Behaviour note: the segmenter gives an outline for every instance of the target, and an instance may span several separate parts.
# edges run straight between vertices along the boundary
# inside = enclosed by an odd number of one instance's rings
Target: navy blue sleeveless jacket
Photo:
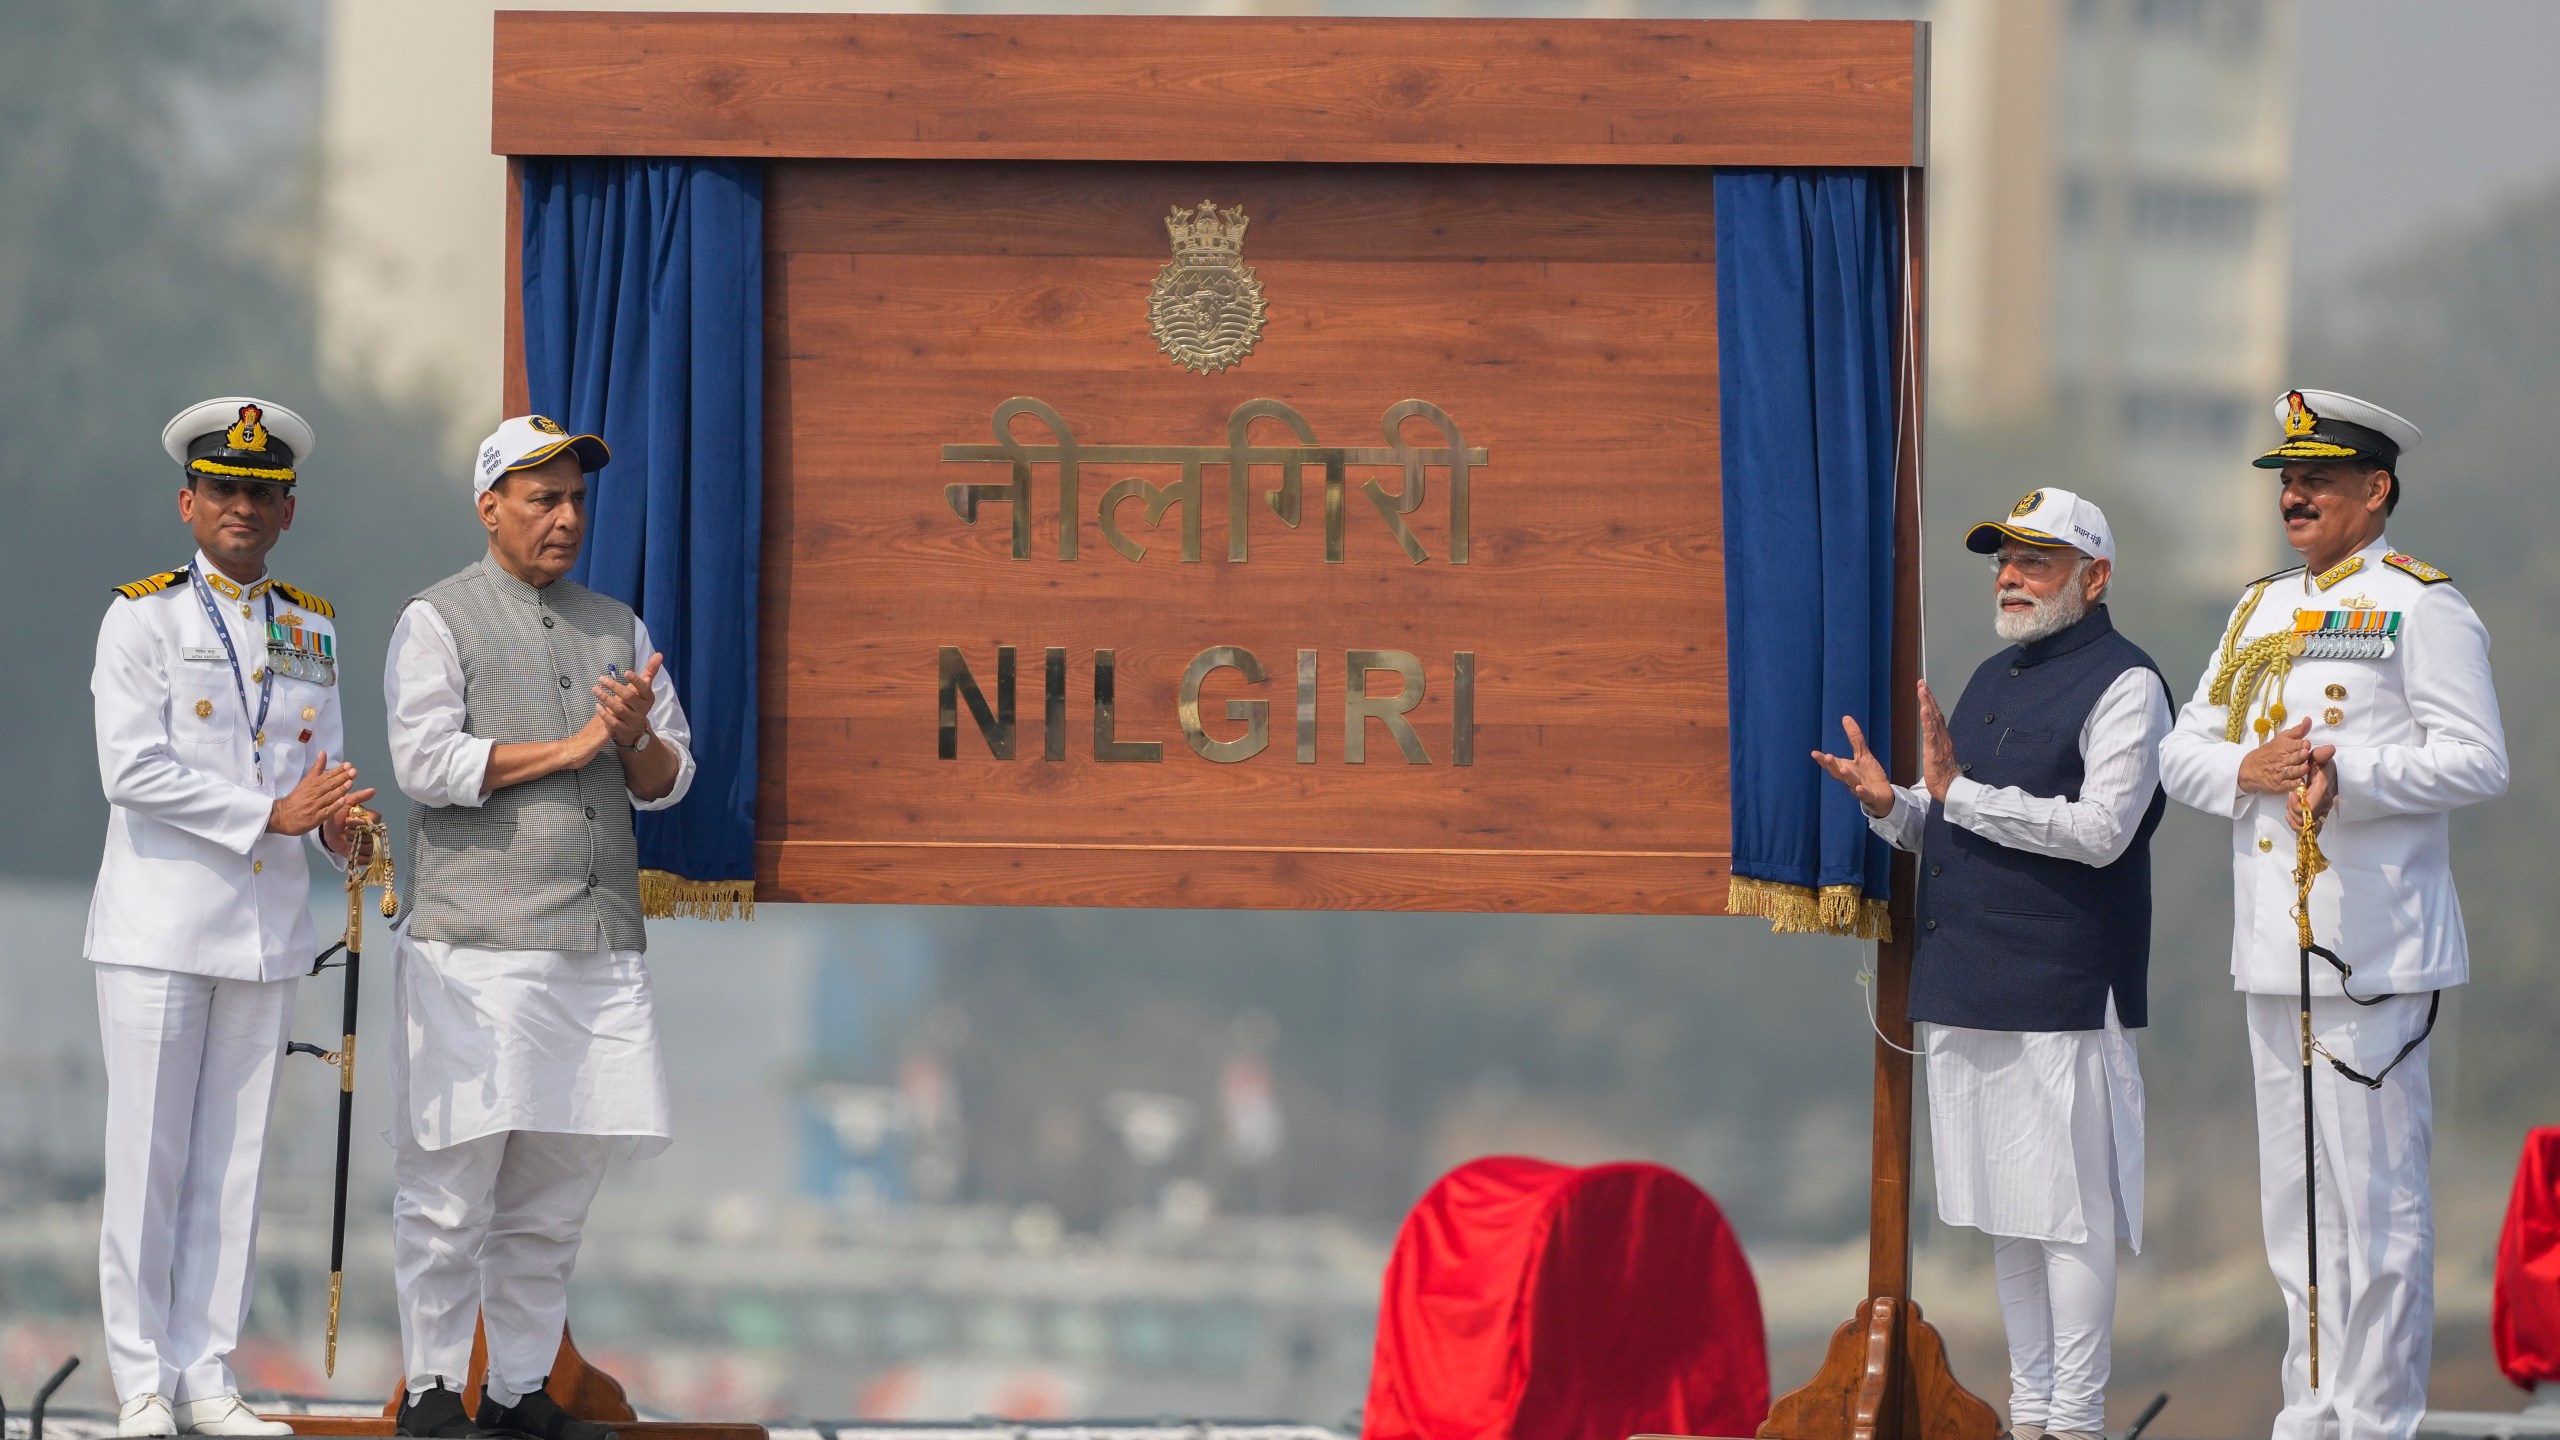
[[[2156,787],[2132,842],[2116,861],[2104,867],[2013,849],[1947,822],[1940,803],[1930,804],[1919,863],[1918,932],[1909,997],[1910,1019],[1988,1030],[2069,1031],[2103,1029],[2107,996],[2113,991],[2119,1021],[2129,1029],[2146,1025],[2151,899],[2149,844],[2166,804]],[[2116,632],[2104,604],[2061,633],[1995,654],[1977,670],[1947,720],[1961,774],[1985,785],[2077,800],[2083,777],[2081,729],[2102,694],[2130,668],[2158,669],[2145,652]]]

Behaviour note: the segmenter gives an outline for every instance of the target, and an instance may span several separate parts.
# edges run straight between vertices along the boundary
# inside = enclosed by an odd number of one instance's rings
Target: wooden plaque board
[[[902,16],[676,17],[513,13],[498,26],[496,147],[505,154],[761,155],[767,164],[767,407],[759,895],[779,900],[1722,913],[1729,866],[1712,166],[1913,164],[1922,31],[1911,25]],[[1174,364],[1151,329],[1150,289],[1173,256],[1166,214],[1207,200],[1246,216],[1240,259],[1263,287],[1265,324],[1248,355],[1209,374]],[[1289,525],[1278,460],[1229,467],[1230,420],[1253,402],[1277,402],[1304,424],[1255,420],[1247,443],[1343,456],[1338,485],[1309,458]],[[1462,493],[1448,464],[1380,465],[1396,446],[1474,456]],[[979,724],[968,685],[999,720],[1010,646],[1012,730]],[[1070,537],[1060,423],[1080,448]],[[1423,698],[1392,721],[1352,698],[1409,695]],[[1027,505],[992,495],[1027,453]],[[1057,418],[1016,417],[997,435],[997,407],[1030,400]],[[1097,726],[1106,651],[1113,723]],[[977,485],[974,522],[946,492]],[[1438,407],[1389,427],[1391,406]]]

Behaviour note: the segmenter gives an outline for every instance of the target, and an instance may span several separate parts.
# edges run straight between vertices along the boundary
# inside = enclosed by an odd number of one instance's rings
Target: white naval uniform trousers
[[[304,841],[265,831],[273,802],[289,792],[318,751],[340,758],[344,737],[335,687],[279,674],[269,695],[262,767],[253,740],[261,674],[267,662],[267,588],[254,586],[212,596],[239,662],[241,686],[195,587],[183,582],[135,600],[114,600],[101,624],[92,681],[100,772],[111,814],[83,949],[94,966],[108,1090],[99,1278],[111,1380],[120,1401],[154,1393],[180,1404],[237,1392],[227,1361],[240,1336],[252,1297],[257,1213],[265,1141],[297,982],[316,954]],[[299,616],[306,634],[335,634],[331,620],[275,597],[277,617]],[[220,575],[200,553],[198,573]]]
[[[2182,803],[2232,820],[2235,903],[2232,973],[2245,998],[2260,1141],[2262,1219],[2269,1260],[2290,1324],[2275,1440],[2408,1440],[2423,1416],[2432,1339],[2431,1096],[2423,1046],[2372,1092],[2316,1061],[2313,1079],[2320,1237],[2321,1388],[2309,1388],[2298,949],[2293,921],[2295,834],[2286,822],[2286,796],[2242,793],[2236,781],[2242,758],[2259,740],[2226,741],[2227,710],[2208,701],[2218,648],[2162,749],[2163,786]],[[2449,865],[2449,811],[2503,794],[2510,773],[2483,625],[2451,583],[2427,583],[2388,563],[2389,541],[2378,539],[2325,578],[2290,572],[2269,583],[2238,641],[2294,628],[2296,611],[2395,610],[2403,617],[2394,655],[2370,660],[2297,659],[2284,680],[2285,725],[2311,716],[2310,744],[2336,744],[2337,802],[2319,837],[2330,868],[2315,881],[2311,909],[2315,938],[2353,966],[2357,995],[2397,997],[2368,1009],[2342,998],[2338,974],[2318,956],[2311,961],[2314,1035],[2352,1067],[2373,1076],[2423,1029],[2429,993],[2467,981],[2467,943]]]
[[[662,1150],[672,1128],[646,967],[640,952],[602,949],[581,953],[492,950],[403,936],[395,949],[395,1015],[402,1037],[393,1054],[394,1244],[405,1372],[413,1396],[439,1381],[460,1390],[478,1321],[487,1325],[489,1394],[504,1405],[539,1387],[555,1360],[565,1326],[566,1292],[588,1212],[618,1138],[642,1156]],[[464,677],[452,635],[433,605],[412,602],[396,623],[384,678],[395,776],[403,792],[424,805],[484,804],[490,742],[465,731]],[[670,807],[687,794],[695,772],[689,725],[664,669],[656,680],[650,727],[680,757],[677,781],[666,797],[632,803],[642,810]],[[634,654],[642,664],[653,651],[646,625],[634,618]]]
[[[2103,1431],[2119,1236],[2140,1252],[2144,1164],[2143,1099],[2136,1051],[2109,998],[2103,1030],[2083,1032],[2016,1032],[1927,1024],[1923,1041],[1939,1219],[1984,1230],[1993,1239],[1994,1269],[2012,1366],[2011,1424]],[[2080,729],[2084,776],[2077,800],[1956,778],[1944,801],[1948,821],[2007,846],[2100,867],[2115,862],[2130,844],[2158,785],[2157,745],[2171,724],[2165,687],[2149,670],[2127,670],[2103,692]],[[1897,849],[1920,851],[1929,796],[1917,787],[1898,787],[1893,809],[1870,826]]]

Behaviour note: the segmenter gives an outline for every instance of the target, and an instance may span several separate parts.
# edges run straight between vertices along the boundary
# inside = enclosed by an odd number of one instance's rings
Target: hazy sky
[[[2560,181],[2560,88],[2553,85],[2552,65],[2560,52],[2560,0],[2300,0],[2294,240],[2297,273],[2308,280],[2328,278],[2394,243],[2438,224],[2468,218],[2514,195]]]

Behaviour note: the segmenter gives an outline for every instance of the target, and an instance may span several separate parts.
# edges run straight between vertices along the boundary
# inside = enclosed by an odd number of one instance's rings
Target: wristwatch
[[[654,733],[645,729],[636,741],[625,748],[635,753],[646,750],[653,741]]]

